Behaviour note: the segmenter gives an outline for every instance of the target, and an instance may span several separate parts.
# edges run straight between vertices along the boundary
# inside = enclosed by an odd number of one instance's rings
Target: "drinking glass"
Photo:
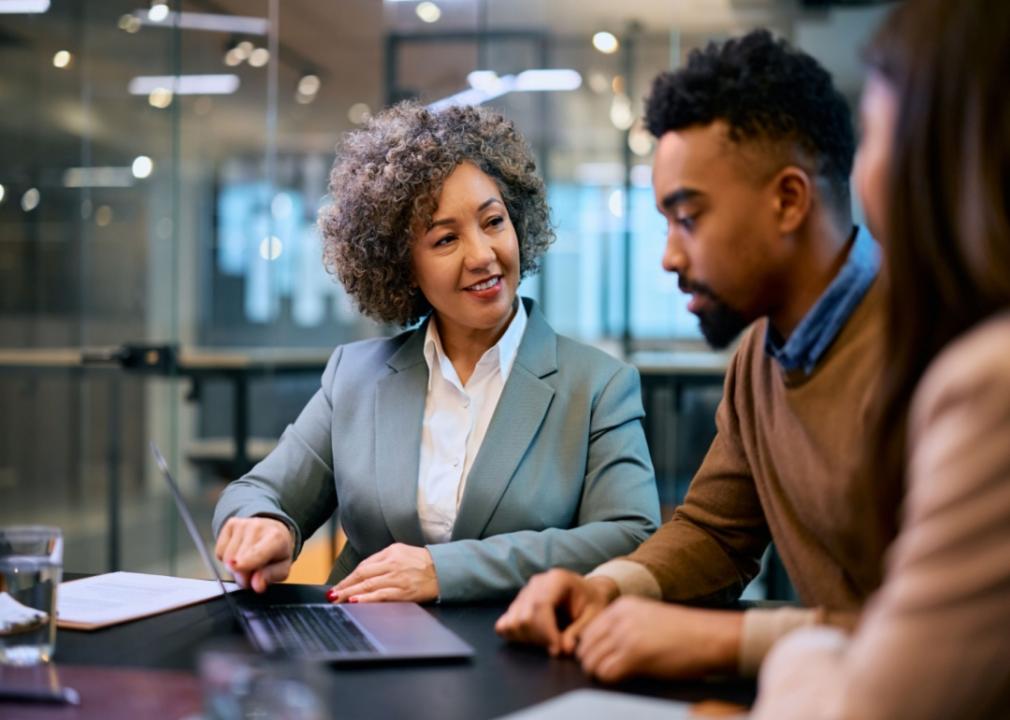
[[[39,526],[0,527],[0,663],[16,665],[30,665],[51,660],[55,648],[56,626],[56,592],[62,576],[63,537],[59,528]]]

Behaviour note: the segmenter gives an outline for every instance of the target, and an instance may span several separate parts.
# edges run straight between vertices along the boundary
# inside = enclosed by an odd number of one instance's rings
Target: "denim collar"
[[[801,369],[807,375],[812,374],[817,364],[832,344],[878,274],[880,263],[880,249],[865,227],[857,227],[855,238],[846,261],[837,275],[783,344],[769,324],[766,334],[765,348],[768,355],[775,359],[786,372]]]

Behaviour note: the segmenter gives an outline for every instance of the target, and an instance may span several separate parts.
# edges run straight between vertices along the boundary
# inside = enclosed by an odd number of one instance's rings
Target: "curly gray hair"
[[[329,189],[332,201],[320,211],[319,224],[324,244],[324,263],[328,271],[337,276],[364,314],[379,321],[405,326],[413,324],[433,309],[414,281],[411,259],[414,238],[427,226],[437,207],[437,199],[444,181],[461,162],[470,161],[496,182],[518,237],[521,277],[536,271],[541,257],[554,239],[543,181],[535,174],[535,164],[530,148],[511,122],[498,113],[480,107],[451,107],[434,113],[412,101],[395,105],[371,118],[363,129],[349,134],[343,142],[331,173]]]

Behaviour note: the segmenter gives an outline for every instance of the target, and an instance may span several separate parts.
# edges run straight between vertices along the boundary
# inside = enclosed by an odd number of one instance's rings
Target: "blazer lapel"
[[[554,389],[541,379],[557,371],[557,337],[533,301],[523,298],[530,316],[510,374],[477,456],[471,468],[452,533],[452,540],[479,538],[541,425],[553,399]]]
[[[376,395],[374,455],[375,459],[377,491],[388,530],[396,541],[418,546],[425,545],[417,513],[417,488],[421,437],[428,378],[428,369],[423,357],[423,344],[426,326],[422,324],[386,363],[394,372],[378,382]]]

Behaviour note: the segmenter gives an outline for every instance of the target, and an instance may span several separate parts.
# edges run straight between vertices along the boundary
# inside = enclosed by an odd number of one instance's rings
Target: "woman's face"
[[[854,180],[870,231],[881,242],[887,242],[886,212],[887,186],[898,107],[897,98],[892,85],[879,73],[871,71],[864,86],[860,108],[862,135],[854,165]]]
[[[464,162],[455,168],[443,184],[429,227],[420,231],[414,241],[412,259],[415,281],[435,311],[442,334],[489,331],[495,337],[509,322],[519,280],[519,252],[517,236],[495,181],[470,162]]]

